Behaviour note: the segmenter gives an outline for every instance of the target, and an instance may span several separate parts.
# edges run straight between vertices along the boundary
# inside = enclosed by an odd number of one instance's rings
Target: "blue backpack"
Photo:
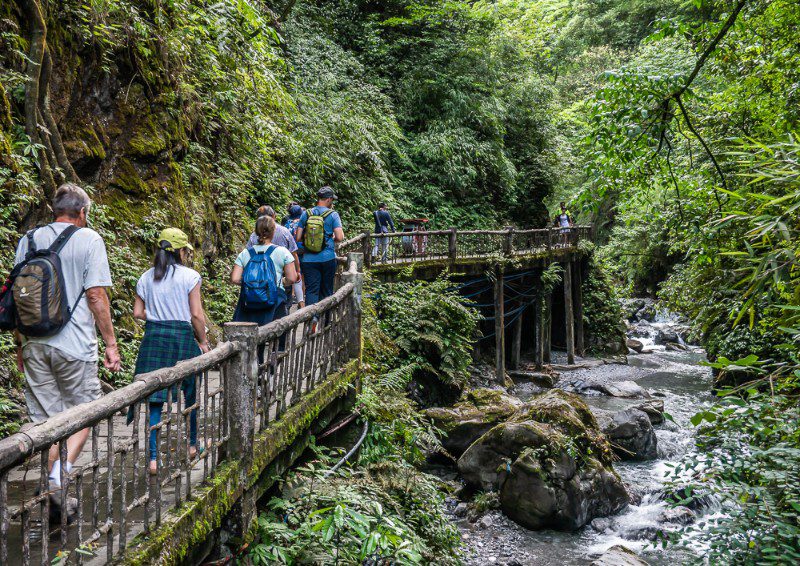
[[[264,309],[274,306],[278,301],[278,283],[273,261],[270,256],[276,246],[270,245],[265,252],[258,253],[251,247],[247,248],[250,258],[244,269],[242,283],[244,306],[250,309]]]

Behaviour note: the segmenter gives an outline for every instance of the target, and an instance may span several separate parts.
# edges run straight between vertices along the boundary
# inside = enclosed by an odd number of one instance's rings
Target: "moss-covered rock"
[[[535,399],[508,421],[494,427],[470,446],[458,461],[458,467],[466,481],[485,490],[497,490],[500,494],[501,506],[505,514],[523,526],[534,529],[549,528],[572,530],[579,528],[596,517],[615,513],[628,503],[628,495],[620,479],[611,465],[613,454],[608,443],[600,432],[594,417],[586,405],[576,396],[555,389]]]
[[[459,456],[476,440],[496,425],[511,417],[520,408],[521,404],[517,399],[508,395],[503,391],[484,388],[479,388],[468,391],[464,398],[452,407],[446,408],[431,408],[424,412],[446,435],[442,440],[442,444],[446,450],[455,456]]]

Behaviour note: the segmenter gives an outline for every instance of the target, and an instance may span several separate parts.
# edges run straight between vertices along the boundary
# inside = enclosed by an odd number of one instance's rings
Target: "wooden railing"
[[[209,481],[223,462],[247,459],[255,432],[268,426],[360,351],[360,289],[362,277],[353,261],[342,277],[343,284],[333,296],[258,329],[255,324],[225,324],[225,340],[210,352],[171,367],[136,376],[133,382],[95,401],[68,410],[0,441],[0,564],[49,564],[58,555],[63,563],[80,563],[98,553],[109,563],[121,556],[134,536],[155,530],[165,521],[165,514],[193,497],[193,490]],[[50,522],[51,491],[48,479],[50,467],[48,453],[56,445],[62,465],[60,505],[65,510],[72,497],[77,503],[74,525],[68,525],[66,512],[55,525]],[[148,397],[158,391],[178,386],[189,376],[198,376],[196,399],[187,406],[180,392],[166,402],[160,423],[150,427]],[[71,435],[88,427],[90,434],[85,450],[69,473],[65,472],[66,442]],[[157,434],[158,474],[149,475],[149,433]],[[198,453],[192,455],[188,440],[193,413],[196,417]]]
[[[554,228],[519,230],[511,228],[503,230],[458,230],[454,229],[380,234],[365,232],[336,246],[338,255],[343,256],[351,252],[363,252],[366,266],[411,263],[424,260],[453,260],[498,256],[519,256],[545,254],[549,252],[577,246],[579,241],[590,239],[592,229],[588,226],[576,226],[566,229]]]

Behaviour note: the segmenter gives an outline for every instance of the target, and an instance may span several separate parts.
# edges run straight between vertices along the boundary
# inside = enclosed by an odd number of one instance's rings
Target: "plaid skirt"
[[[193,328],[190,323],[183,321],[147,321],[145,328],[145,333],[139,351],[135,368],[136,375],[172,366],[181,361],[201,355],[201,351],[195,339]],[[199,375],[185,378],[181,384],[181,388],[187,401],[194,398]],[[172,390],[172,399],[175,400],[177,395],[177,384],[173,387],[160,390],[150,396],[149,403],[162,403],[168,401],[167,392]]]

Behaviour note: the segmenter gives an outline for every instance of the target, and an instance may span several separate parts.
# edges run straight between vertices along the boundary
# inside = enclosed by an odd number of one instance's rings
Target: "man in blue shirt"
[[[377,210],[374,212],[375,226],[375,234],[384,234],[396,231],[392,218],[385,203],[380,203]],[[374,258],[378,258],[379,247],[381,251],[381,256],[380,261],[386,262],[389,244],[389,238],[384,236],[376,237],[376,242],[373,248],[372,255]]]
[[[306,249],[302,255],[301,268],[306,287],[306,305],[312,305],[333,294],[334,281],[337,264],[335,250],[335,243],[344,241],[344,234],[340,217],[337,212],[333,211],[324,218],[324,232],[325,236],[323,248],[319,253],[313,253]],[[296,237],[298,241],[302,241],[309,215],[322,215],[332,208],[337,197],[331,187],[325,186],[320,189],[317,194],[317,205],[309,210],[302,212]]]

